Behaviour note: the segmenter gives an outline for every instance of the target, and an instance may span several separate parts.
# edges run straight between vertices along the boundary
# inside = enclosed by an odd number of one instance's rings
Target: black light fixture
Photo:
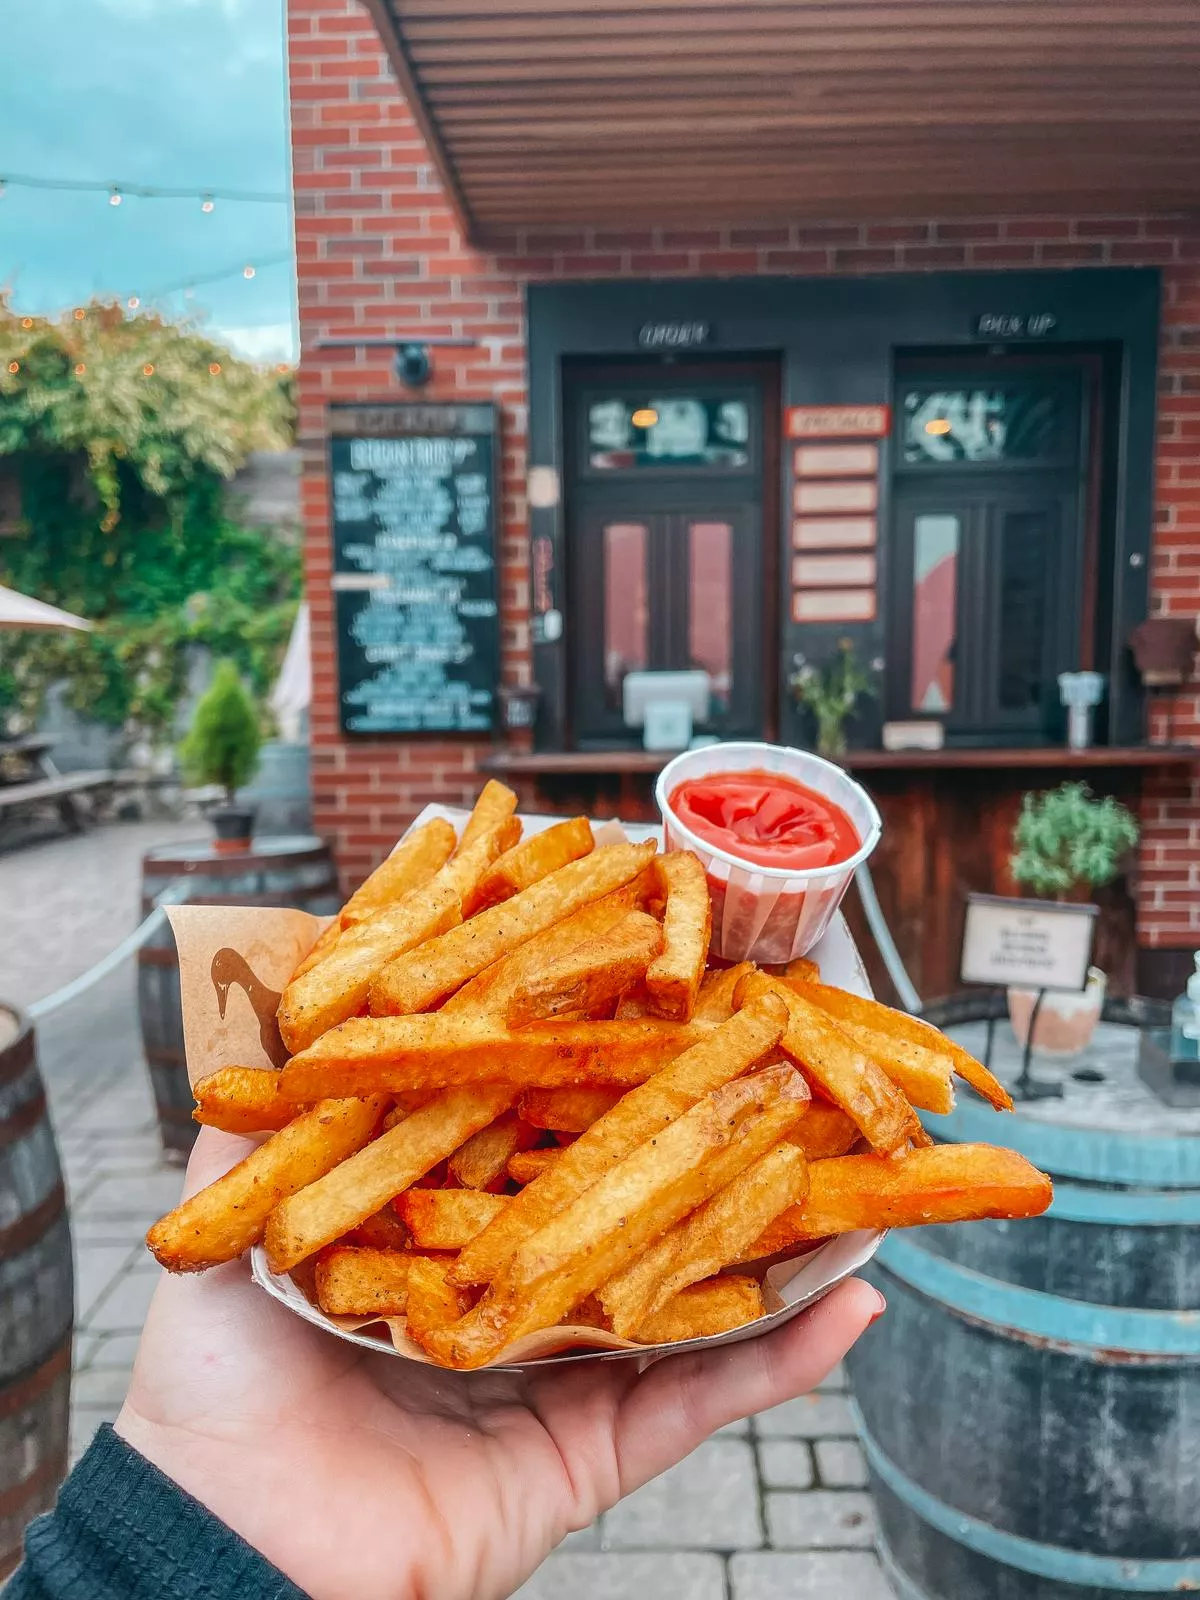
[[[427,337],[417,333],[410,336],[395,336],[388,338],[331,337],[319,339],[314,343],[317,349],[340,348],[391,348],[394,352],[393,372],[398,382],[408,388],[419,389],[427,385],[433,374],[434,367],[432,351],[436,348],[473,348],[478,346],[479,339],[464,337]]]

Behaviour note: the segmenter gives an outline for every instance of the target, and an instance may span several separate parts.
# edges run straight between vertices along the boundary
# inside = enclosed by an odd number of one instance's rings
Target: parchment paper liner
[[[167,908],[178,948],[186,1061],[190,1084],[225,1065],[277,1066],[282,1054],[274,1019],[280,991],[330,919],[283,908],[184,906]],[[729,1332],[707,1338],[656,1345],[634,1344],[598,1329],[562,1325],[515,1342],[489,1367],[519,1371],[522,1364],[654,1356],[733,1343],[758,1336],[791,1319],[871,1260],[884,1233],[861,1230],[775,1262],[766,1269],[763,1284],[768,1315]],[[311,1303],[292,1278],[271,1273],[261,1245],[250,1253],[253,1280],[291,1311],[335,1336],[366,1348],[433,1365],[423,1350],[407,1338],[403,1319],[331,1318]],[[871,993],[859,955],[839,912],[813,954],[825,981],[862,994]],[[596,826],[598,842],[659,836],[658,828],[605,824]],[[431,804],[413,822],[414,828],[439,815],[460,828],[468,813]],[[561,819],[521,815],[527,833],[538,831]]]

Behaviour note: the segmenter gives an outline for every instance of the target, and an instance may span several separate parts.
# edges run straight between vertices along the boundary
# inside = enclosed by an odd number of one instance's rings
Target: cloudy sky
[[[0,178],[16,175],[196,189],[225,188],[286,195],[289,185],[282,0],[37,0],[5,6],[4,89],[0,97]],[[295,357],[290,207],[286,203],[222,202],[205,215],[198,199],[126,199],[114,207],[106,194],[36,191],[8,182],[0,202],[0,280],[18,310],[52,314],[98,293],[153,302],[176,315],[191,315],[251,358],[275,361]],[[253,279],[242,275],[246,264],[256,265]]]

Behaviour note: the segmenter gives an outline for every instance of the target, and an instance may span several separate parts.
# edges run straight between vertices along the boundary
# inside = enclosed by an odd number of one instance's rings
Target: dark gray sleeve
[[[302,1591],[250,1546],[104,1426],[62,1487],[55,1510],[32,1523],[25,1534],[25,1559],[3,1591],[3,1600],[306,1600]]]

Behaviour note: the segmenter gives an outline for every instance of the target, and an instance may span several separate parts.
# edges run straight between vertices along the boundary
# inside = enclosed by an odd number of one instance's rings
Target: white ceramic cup
[[[666,849],[689,849],[701,859],[708,877],[713,907],[712,954],[724,960],[781,964],[807,954],[824,934],[852,879],[856,867],[873,853],[883,829],[878,811],[867,792],[840,767],[810,752],[758,742],[729,742],[682,752],[665,766],[657,778],[655,796],[662,819]],[[750,770],[777,773],[792,778],[840,807],[848,816],[862,844],[848,860],[814,870],[778,869],[743,860],[696,835],[672,812],[669,797],[681,783],[715,774]]]

